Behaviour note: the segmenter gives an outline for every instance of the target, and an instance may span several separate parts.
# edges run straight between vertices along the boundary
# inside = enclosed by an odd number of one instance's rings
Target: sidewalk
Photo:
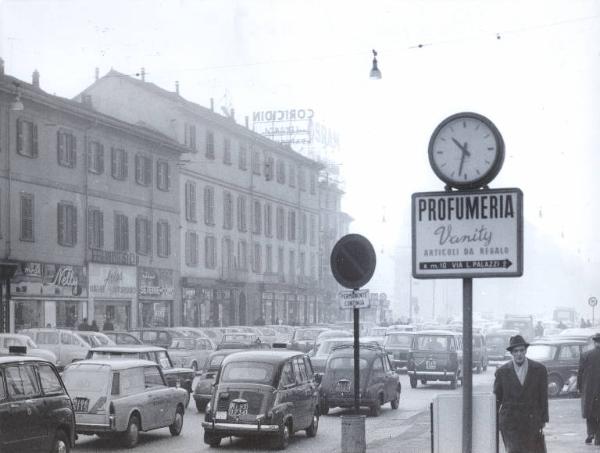
[[[580,399],[554,399],[549,402],[550,422],[545,429],[546,442],[548,453],[559,453],[600,452],[600,447],[585,445],[584,440],[586,436],[585,421],[581,416],[580,409]],[[397,435],[391,436],[386,439],[379,439],[369,443],[367,433],[367,452],[372,453],[387,453],[391,452],[412,453],[431,453],[430,422],[430,416],[429,411],[424,411],[412,417],[410,427]],[[501,452],[504,452],[501,441]],[[487,452],[472,452],[476,453],[489,453]]]

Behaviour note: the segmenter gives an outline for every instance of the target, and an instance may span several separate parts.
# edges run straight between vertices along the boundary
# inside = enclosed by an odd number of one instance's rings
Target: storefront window
[[[31,300],[21,301],[19,300],[15,302],[15,327],[16,331],[27,328],[40,327],[44,327],[44,317],[43,302],[38,300]]]
[[[56,328],[64,328],[75,329],[78,324],[84,319],[84,301],[56,301]]]
[[[142,327],[167,327],[171,325],[171,302],[161,301],[163,302],[145,301],[140,302],[140,323]]]
[[[96,300],[94,306],[94,318],[96,321],[100,330],[127,330],[130,326],[130,302],[110,301],[100,301]]]

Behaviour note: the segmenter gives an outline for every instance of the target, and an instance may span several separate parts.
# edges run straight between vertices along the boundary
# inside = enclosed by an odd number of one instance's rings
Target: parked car
[[[52,351],[57,357],[57,366],[60,370],[65,366],[75,361],[84,359],[90,347],[89,343],[85,341],[78,331],[48,328],[33,328],[21,330],[19,333],[29,336],[39,347]]]
[[[192,391],[192,382],[194,377],[194,373],[192,369],[175,367],[166,349],[155,346],[147,345],[141,346],[111,346],[99,348],[91,348],[85,359],[101,359],[105,360],[116,359],[139,359],[152,361],[160,366],[167,382],[170,387],[181,387],[188,391],[188,398]]]
[[[317,344],[328,338],[342,338],[344,337],[353,338],[353,332],[348,330],[326,330],[319,333],[315,339],[309,350],[314,349]]]
[[[527,352],[527,357],[541,363],[546,367],[548,374],[548,397],[555,397],[560,395],[565,384],[568,384],[570,378],[577,375],[580,355],[584,351],[588,345],[588,341],[551,339],[553,340],[537,340],[530,345]]]
[[[424,386],[429,381],[449,381],[451,389],[455,389],[459,380],[462,384],[463,372],[463,354],[462,335],[457,332],[442,330],[422,330],[414,334],[408,358],[407,367],[411,387],[416,389],[419,379]]]
[[[228,333],[223,335],[221,342],[217,346],[217,350],[228,349],[270,349],[271,345],[267,342],[263,342],[257,335],[248,333]]]
[[[415,325],[409,324],[403,325],[405,324],[394,324],[396,325],[391,325],[387,327],[387,332],[413,332],[417,331],[417,327]]]
[[[520,334],[517,330],[498,329],[490,332],[486,335],[486,346],[488,354],[488,358],[489,364],[498,365],[503,363],[511,359],[511,353],[505,349],[509,346],[510,337]]]
[[[117,345],[142,345],[144,344],[140,339],[133,335],[127,332],[115,331],[103,331],[104,334],[109,338]]]
[[[69,453],[75,442],[75,414],[71,400],[57,369],[51,362],[34,357],[29,357],[17,354],[11,354],[0,357],[0,452],[64,452]]]
[[[391,355],[390,359],[394,369],[401,372],[406,372],[407,368],[408,356],[412,342],[412,340],[414,333],[410,331],[388,331],[384,341],[384,347],[387,353]]]
[[[48,361],[56,365],[57,361],[56,355],[50,350],[39,348],[31,338],[26,335],[6,333],[2,333],[0,336],[0,354],[9,354],[9,348],[14,346],[27,348],[26,349],[25,355],[38,357]]]
[[[533,320],[533,315],[516,315],[506,314],[502,326],[503,329],[517,330],[527,341],[531,340],[535,337],[535,332]]]
[[[399,376],[393,368],[386,352],[382,347],[370,344],[361,344],[359,361],[360,375],[359,389],[360,395],[360,406],[367,406],[370,410],[370,415],[377,416],[381,414],[381,406],[389,402],[393,410],[399,407],[401,388]],[[327,414],[332,407],[340,407],[349,408],[354,406],[354,350],[353,345],[341,345],[334,348],[328,357],[320,388],[321,403],[320,401],[321,414]]]
[[[210,339],[203,337],[191,338],[193,337],[186,337],[184,338],[174,338],[168,350],[169,354],[175,366],[186,368],[191,368],[195,375],[198,371],[206,360],[210,353],[214,351],[216,347]]]
[[[164,348],[168,348],[172,342],[174,338],[185,336],[183,333],[179,333],[168,328],[141,328],[137,329],[132,329],[128,331],[139,339],[145,344],[157,346]]]
[[[233,353],[225,358],[218,373],[210,405],[202,425],[204,429],[204,441],[212,447],[218,447],[222,438],[231,436],[244,437],[268,437],[275,448],[287,448],[290,437],[296,432],[305,430],[308,437],[316,437],[319,421],[319,402],[318,385],[314,377],[310,359],[297,351],[280,350],[276,351],[248,351]]]
[[[72,398],[75,412],[77,434],[96,434],[102,437],[120,437],[125,447],[131,448],[138,443],[139,432],[168,427],[173,436],[178,436],[182,430],[187,394],[183,389],[168,387],[160,368],[156,363],[144,360],[86,360],[74,363],[66,367],[63,373],[64,383]]]
[[[183,333],[187,336],[189,336],[195,338],[201,337],[202,338],[210,338],[205,329],[201,328],[191,327],[178,327],[177,330]]]
[[[472,337],[472,363],[476,373],[480,373],[487,370],[488,364],[489,362],[485,336],[480,333],[473,332]]]
[[[193,396],[198,412],[203,412],[206,408],[207,404],[210,400],[212,396],[213,385],[215,382],[217,374],[221,364],[225,357],[233,353],[242,351],[242,349],[223,349],[211,353],[208,357],[203,365],[194,390]]]
[[[385,336],[388,329],[388,327],[382,326],[373,326],[369,331],[369,336],[381,337]]]
[[[294,332],[290,340],[290,344],[288,349],[293,350],[297,350],[303,352],[307,352],[311,350],[314,345],[314,343],[318,335],[322,332],[331,329],[323,328],[297,328]]]
[[[78,331],[77,334],[79,336],[91,347],[96,347],[116,345],[117,344],[108,337],[108,336],[101,332],[89,331]]]

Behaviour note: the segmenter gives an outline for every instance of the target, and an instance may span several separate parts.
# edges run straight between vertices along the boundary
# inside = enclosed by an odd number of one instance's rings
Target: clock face
[[[459,113],[444,120],[436,129],[431,138],[429,146],[429,158],[433,169],[437,176],[450,186],[458,188],[476,188],[485,185],[496,176],[502,164],[504,155],[504,146],[502,138],[498,130],[486,117],[473,113]]]

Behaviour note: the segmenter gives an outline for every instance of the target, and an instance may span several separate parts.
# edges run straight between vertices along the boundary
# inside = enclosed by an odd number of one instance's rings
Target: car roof
[[[108,366],[114,370],[119,370],[143,366],[158,366],[156,363],[151,361],[138,359],[111,360],[107,359],[88,359],[70,363],[68,367],[80,366],[89,365],[101,365]]]
[[[415,332],[414,331],[415,335],[445,335],[454,336],[462,334],[459,332],[447,330],[436,330],[432,329],[430,330],[423,330]]]
[[[32,339],[28,336],[24,334],[8,333],[0,333],[0,338],[4,337],[9,338],[13,338],[26,339],[30,340]]]
[[[277,350],[248,350],[244,351],[236,352],[228,356],[223,360],[223,364],[238,361],[251,361],[264,362],[273,364],[277,364],[292,357],[298,356],[302,357],[305,354],[299,351]]]
[[[557,338],[540,339],[531,341],[531,345],[587,345],[588,341],[581,339],[572,339],[568,338],[564,339]]]
[[[412,331],[394,330],[390,330],[386,331],[386,336],[393,335],[414,335],[419,332]]]
[[[361,358],[370,358],[375,355],[385,353],[384,348],[373,343],[363,343],[361,342],[359,346]],[[340,345],[332,349],[329,357],[338,356],[354,356],[354,349],[353,345]]]
[[[90,348],[90,351],[107,352],[147,352],[162,351],[166,351],[166,349],[161,347],[149,345],[132,345],[130,346],[116,345],[114,346],[106,346]]]
[[[16,354],[9,354],[7,355],[0,355],[0,365],[5,364],[17,363],[22,362],[38,362],[51,363],[47,360],[42,358],[37,357],[20,355]]]

